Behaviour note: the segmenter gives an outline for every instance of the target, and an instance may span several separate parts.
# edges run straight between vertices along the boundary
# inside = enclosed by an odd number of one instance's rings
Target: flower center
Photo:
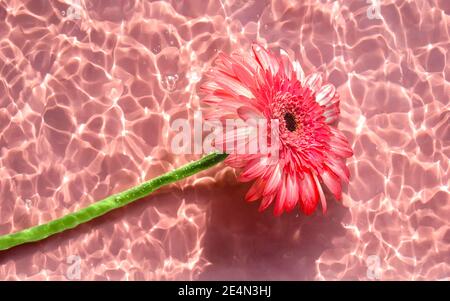
[[[289,131],[294,132],[297,128],[297,124],[295,118],[295,117],[292,113],[288,112],[284,114],[284,118],[286,125],[286,127]]]

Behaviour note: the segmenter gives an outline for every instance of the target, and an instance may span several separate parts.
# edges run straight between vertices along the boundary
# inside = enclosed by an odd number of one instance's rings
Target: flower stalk
[[[217,164],[226,158],[227,154],[212,153],[196,161],[187,164],[175,170],[169,172],[117,194],[112,195],[77,211],[43,224],[10,234],[0,236],[0,251],[9,249],[22,244],[39,241],[53,235],[78,226],[105,214],[113,210],[124,206],[148,195],[163,186],[173,183],[207,169]]]

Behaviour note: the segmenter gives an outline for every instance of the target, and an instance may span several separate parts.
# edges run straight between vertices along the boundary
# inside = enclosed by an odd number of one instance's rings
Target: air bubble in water
[[[174,91],[176,84],[177,81],[179,77],[178,78],[178,74],[173,74],[175,75],[168,75],[164,78],[162,83],[165,89],[169,91]]]

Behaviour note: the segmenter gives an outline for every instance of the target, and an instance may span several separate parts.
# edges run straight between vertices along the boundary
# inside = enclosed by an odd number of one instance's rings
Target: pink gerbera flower
[[[279,155],[273,164],[262,164],[261,158],[268,154],[254,154],[248,155],[230,154],[225,162],[234,168],[243,168],[238,180],[245,182],[255,180],[245,197],[247,201],[261,200],[260,211],[265,210],[270,204],[275,203],[274,214],[278,216],[285,210],[289,212],[299,203],[301,210],[308,215],[314,213],[320,198],[324,213],[326,209],[326,202],[321,184],[324,183],[337,199],[341,199],[342,189],[342,182],[349,183],[349,172],[344,160],[353,154],[346,137],[332,124],[339,116],[339,97],[333,85],[322,83],[321,75],[316,72],[305,77],[298,61],[291,62],[285,51],[280,51],[280,55],[276,56],[259,45],[253,44],[250,56],[234,53],[230,56],[220,54],[213,69],[208,74],[210,79],[202,86],[202,90],[208,94],[202,100],[215,108],[209,118],[220,117],[247,119],[256,118],[275,119],[279,121]]]

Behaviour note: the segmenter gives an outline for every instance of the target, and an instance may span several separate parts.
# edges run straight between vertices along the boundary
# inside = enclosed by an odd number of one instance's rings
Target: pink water
[[[0,8],[0,235],[51,220],[194,159],[199,156],[173,156],[170,149],[170,120],[182,117],[191,118],[199,106],[198,88],[208,68],[219,51],[248,50],[251,41],[258,41],[275,50],[281,46],[300,60],[306,72],[318,70],[337,87],[341,97],[340,127],[353,145],[355,155],[348,162],[352,177],[340,204],[327,195],[329,208],[326,217],[318,210],[311,218],[295,213],[275,218],[270,211],[259,214],[256,203],[248,204],[242,200],[249,185],[236,183],[235,171],[222,165],[82,226],[38,243],[25,245],[0,253],[0,279],[331,279],[450,279],[449,174],[450,135],[450,84],[449,49],[450,0],[381,1],[381,19],[369,18],[367,11],[370,5],[366,0],[254,1],[182,0],[166,1],[81,1],[81,10],[74,1],[1,0]],[[67,10],[81,12],[75,19]]]

